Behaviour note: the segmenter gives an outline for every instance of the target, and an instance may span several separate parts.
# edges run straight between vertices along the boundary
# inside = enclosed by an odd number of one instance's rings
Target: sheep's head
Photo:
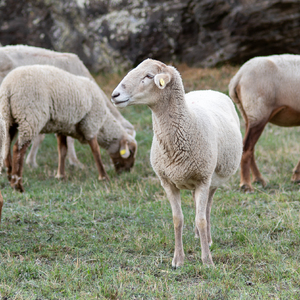
[[[120,146],[119,150],[115,153],[110,153],[110,156],[112,160],[115,167],[116,172],[119,174],[123,172],[123,171],[128,172],[130,171],[134,164],[137,150],[137,145],[134,139],[132,140],[122,139],[120,142]]]
[[[134,69],[129,72],[123,79],[112,93],[112,101],[116,107],[125,107],[128,105],[139,104],[154,105],[158,100],[157,93],[162,90],[166,88],[172,77],[173,67],[168,66],[157,60],[147,59],[140,64]]]

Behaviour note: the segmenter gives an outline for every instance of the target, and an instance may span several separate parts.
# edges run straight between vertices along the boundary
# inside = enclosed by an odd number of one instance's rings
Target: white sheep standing
[[[37,47],[22,45],[15,45],[11,46],[0,47],[0,84],[5,76],[12,70],[17,67],[21,66],[38,64],[45,65],[52,65],[76,75],[83,76],[95,81],[83,63],[76,54],[68,53],[62,53]],[[128,122],[112,104],[106,96],[104,92],[99,87],[99,91],[110,111],[116,119],[127,131],[134,139],[135,133],[133,125]],[[40,144],[44,138],[44,135],[39,135],[34,140],[30,151],[25,162],[33,167],[37,167],[36,158],[37,152]],[[76,155],[73,138],[67,136],[68,154],[70,165],[76,165],[80,167],[83,167]]]
[[[90,145],[98,170],[100,180],[109,179],[103,166],[97,141],[97,134],[107,118],[108,110],[103,99],[99,94],[99,89],[96,83],[85,77],[74,75],[53,66],[41,65],[19,67],[10,72],[4,79],[0,88],[0,111],[6,124],[6,164],[11,186],[20,191],[24,191],[22,180],[23,159],[27,148],[35,137],[40,133],[57,133],[59,156],[58,177],[64,174],[64,161],[67,153],[66,136],[70,136]],[[13,158],[11,162],[10,146],[13,139],[18,131],[18,136],[13,148]]]
[[[242,152],[242,138],[239,126],[239,120],[233,104],[229,97],[221,93],[213,91],[194,91],[185,95],[182,80],[178,71],[173,67],[151,59],[147,59],[127,74],[112,93],[112,102],[118,107],[124,107],[128,105],[145,104],[152,110],[153,129],[154,133],[150,159],[154,170],[158,176],[170,202],[172,210],[175,233],[175,251],[172,266],[177,267],[183,265],[184,255],[182,240],[183,216],[181,207],[180,190],[185,189],[192,190],[196,209],[196,236],[200,236],[203,264],[213,264],[209,247],[212,243],[210,227],[210,214],[213,196],[217,188],[235,173],[240,163]]]
[[[252,192],[253,188],[251,184],[250,169],[253,175],[253,182],[258,182],[265,186],[266,182],[260,172],[255,162],[254,151],[255,145],[268,122],[281,126],[287,127],[300,125],[300,100],[299,96],[300,92],[300,55],[295,55],[286,54],[282,55],[275,55],[263,57],[258,57],[251,59],[243,65],[231,80],[229,86],[229,94],[232,99],[237,105],[245,121],[246,126],[246,130],[243,143],[243,153],[241,163],[241,180],[240,185],[243,190]],[[293,171],[292,181],[296,182],[300,182],[300,160]]]

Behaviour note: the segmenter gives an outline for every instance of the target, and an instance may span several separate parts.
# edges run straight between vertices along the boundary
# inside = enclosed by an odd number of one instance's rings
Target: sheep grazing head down
[[[134,165],[137,149],[137,145],[135,141],[134,140],[130,141],[126,140],[127,139],[122,139],[120,142],[120,150],[115,153],[110,153],[110,156],[115,167],[116,172],[119,174],[125,171],[126,172],[130,172],[130,171]]]
[[[169,83],[171,82],[173,77],[172,74],[177,71],[172,66],[168,66],[158,61],[150,59],[147,59],[140,64],[134,69],[129,72],[123,79],[112,93],[112,101],[116,107],[125,107],[129,105],[138,104],[145,104],[149,106],[155,105],[158,100],[157,93],[161,93],[165,88],[169,87]]]

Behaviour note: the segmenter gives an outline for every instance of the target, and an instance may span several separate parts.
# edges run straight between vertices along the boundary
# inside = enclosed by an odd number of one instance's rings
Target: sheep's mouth
[[[117,106],[120,105],[127,103],[129,100],[130,99],[125,99],[127,100],[120,101],[112,100],[113,104]]]

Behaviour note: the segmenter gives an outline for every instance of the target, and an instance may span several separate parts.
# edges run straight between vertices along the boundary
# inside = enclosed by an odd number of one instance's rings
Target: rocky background
[[[104,71],[109,72],[130,68],[149,56],[166,62],[184,62],[194,66],[212,67],[226,62],[235,63],[242,63],[253,56],[284,53],[300,53],[300,2],[296,0],[223,0],[150,0],[146,1],[140,0],[0,0],[0,42],[2,46],[10,44],[25,44],[37,46],[64,52],[72,52],[78,55],[92,72]]]

